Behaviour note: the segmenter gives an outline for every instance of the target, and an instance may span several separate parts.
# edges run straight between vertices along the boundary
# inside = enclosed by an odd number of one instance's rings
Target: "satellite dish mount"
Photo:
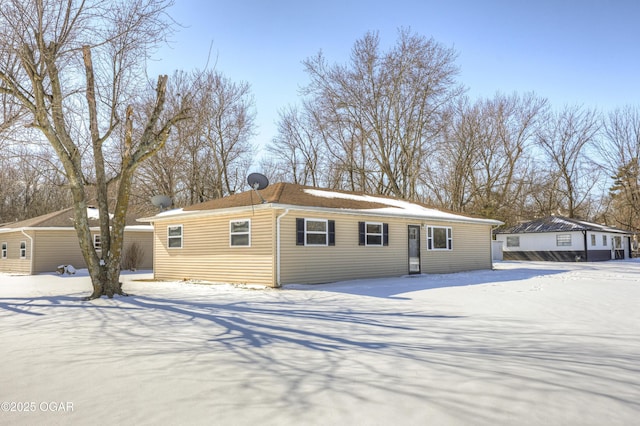
[[[252,190],[256,192],[261,199],[262,203],[266,203],[266,201],[261,195],[258,191],[266,188],[269,184],[267,177],[259,173],[252,173],[247,177],[247,181]]]

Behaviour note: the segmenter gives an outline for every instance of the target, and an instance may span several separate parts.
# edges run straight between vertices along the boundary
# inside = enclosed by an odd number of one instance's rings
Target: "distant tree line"
[[[299,104],[282,107],[277,124],[278,132],[257,161],[259,150],[251,141],[256,132],[254,99],[248,82],[235,82],[216,70],[177,72],[167,82],[167,110],[177,110],[187,95],[191,106],[188,118],[176,122],[162,150],[138,166],[132,183],[130,203],[135,210],[152,212],[148,197],[158,194],[169,195],[176,208],[246,190],[245,178],[250,169],[260,170],[272,180],[392,196],[421,202],[451,211],[498,219],[508,223],[554,214],[597,221],[632,230],[640,230],[640,107],[626,106],[604,113],[584,105],[552,107],[548,101],[531,93],[496,94],[491,98],[471,99],[458,78],[455,50],[402,28],[394,45],[383,50],[377,33],[368,33],[354,43],[349,60],[341,64],[332,63],[321,53],[303,61],[309,80],[301,91]],[[28,127],[18,126],[24,113],[11,102],[4,102],[0,126],[0,223],[31,217],[66,207],[72,202],[65,173],[46,143],[39,143],[40,136]],[[152,109],[154,99],[150,97],[146,109]]]
[[[383,52],[377,33],[368,33],[354,44],[349,61],[343,64],[331,64],[320,54],[303,62],[311,82],[303,89],[300,104],[283,109],[280,113],[278,134],[268,147],[270,155],[262,164],[272,179],[310,185],[387,195],[422,202],[452,211],[498,219],[508,224],[552,214],[597,221],[632,230],[640,230],[640,202],[638,157],[640,153],[640,111],[639,107],[625,106],[605,114],[582,105],[553,109],[547,100],[532,93],[497,94],[492,98],[471,100],[458,82],[455,52],[431,39],[401,29],[395,45]]]

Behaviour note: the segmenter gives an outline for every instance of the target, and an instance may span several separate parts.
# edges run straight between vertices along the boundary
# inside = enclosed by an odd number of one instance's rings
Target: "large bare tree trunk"
[[[93,286],[89,299],[124,294],[119,280],[124,231],[133,175],[139,165],[162,149],[173,126],[186,117],[186,95],[172,111],[165,110],[167,76],[160,76],[150,104],[138,107],[142,130],[134,132],[134,98],[127,91],[136,92],[144,86],[133,86],[139,80],[146,56],[164,37],[169,30],[163,18],[170,0],[133,0],[123,3],[99,2],[45,2],[41,0],[4,0],[0,17],[0,93],[22,105],[32,118],[31,127],[41,131],[60,161],[73,201],[74,223],[79,243]],[[100,253],[94,248],[87,210],[89,202],[98,204],[101,246]],[[96,68],[100,74],[96,78],[92,52],[97,52],[101,66]],[[127,103],[123,136],[118,132],[123,124],[120,118],[123,106]],[[109,199],[110,187],[116,190],[115,206]]]

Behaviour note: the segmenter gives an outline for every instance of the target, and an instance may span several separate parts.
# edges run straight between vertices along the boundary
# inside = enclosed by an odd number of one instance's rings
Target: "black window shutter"
[[[296,245],[304,245],[305,243],[305,231],[304,226],[305,228],[305,222],[304,218],[296,218],[296,222],[297,238]]]
[[[388,223],[384,223],[383,226],[383,244],[384,246],[388,246],[389,244],[389,228]]]
[[[333,220],[328,220],[328,245],[331,246],[335,246],[335,221]]]
[[[365,222],[360,222],[358,223],[359,229],[359,245],[365,245]]]

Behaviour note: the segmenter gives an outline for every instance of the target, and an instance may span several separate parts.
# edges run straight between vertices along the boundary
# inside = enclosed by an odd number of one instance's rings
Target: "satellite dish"
[[[247,181],[250,186],[258,195],[263,203],[266,203],[266,201],[261,195],[258,191],[264,189],[268,186],[269,182],[266,176],[259,173],[252,173],[247,177]]]
[[[247,181],[251,188],[255,190],[261,190],[266,188],[269,184],[267,177],[259,173],[252,173],[247,177]]]
[[[153,205],[157,207],[161,210],[165,210],[167,207],[171,206],[172,202],[171,198],[165,195],[154,195],[156,196],[152,196],[150,200]]]

